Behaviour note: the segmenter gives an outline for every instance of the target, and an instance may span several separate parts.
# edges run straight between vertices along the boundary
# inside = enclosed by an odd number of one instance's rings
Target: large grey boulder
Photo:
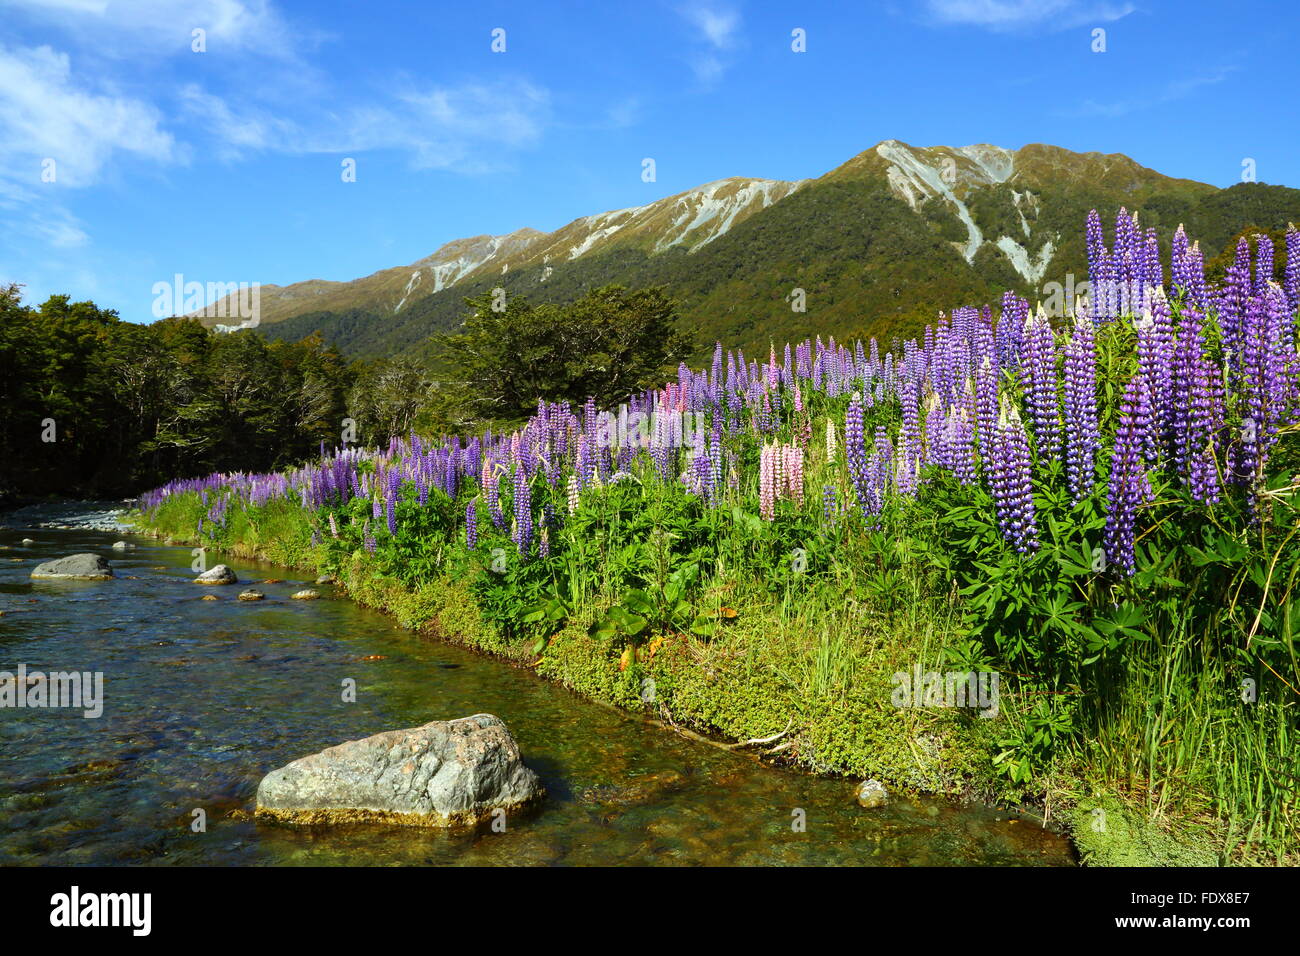
[[[88,553],[81,553],[43,563],[34,568],[29,577],[38,579],[110,580],[115,576],[108,561],[98,554]]]
[[[202,573],[194,579],[194,583],[206,585],[224,585],[237,583],[238,579],[234,571],[228,566],[224,564],[219,564]]]
[[[508,813],[541,799],[545,792],[537,775],[524,765],[517,745],[503,721],[493,715],[480,714],[465,718],[431,722],[420,727],[386,732],[338,745],[280,767],[263,778],[256,793],[258,815],[293,823],[339,823],[369,820],[432,827],[471,825],[494,818],[497,809]]]

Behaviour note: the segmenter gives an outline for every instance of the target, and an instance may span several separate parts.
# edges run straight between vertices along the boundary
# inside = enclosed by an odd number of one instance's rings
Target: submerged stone
[[[318,591],[309,588],[298,591],[292,595],[292,599],[297,600],[312,600],[319,599],[321,595]]]
[[[107,560],[99,555],[91,553],[81,553],[43,563],[34,568],[29,577],[38,579],[110,580],[115,576]]]
[[[524,807],[542,798],[545,792],[538,776],[524,764],[517,745],[503,721],[493,715],[480,714],[465,718],[431,722],[419,727],[385,732],[332,747],[293,762],[268,774],[258,785],[257,812],[260,816],[292,823],[314,824],[371,821],[430,827],[473,825]]]
[[[257,601],[262,600],[266,597],[264,593],[252,588],[250,588],[241,592],[238,596],[238,601]]]
[[[878,781],[874,779],[868,779],[857,788],[856,795],[858,802],[862,807],[870,809],[882,807],[888,803],[888,794],[884,786]]]

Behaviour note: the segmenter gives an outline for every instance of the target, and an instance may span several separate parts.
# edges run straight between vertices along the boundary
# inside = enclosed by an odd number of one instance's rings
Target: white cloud
[[[502,149],[524,149],[540,139],[551,120],[550,92],[527,81],[515,79],[483,84],[429,87],[403,86],[380,102],[348,106],[327,112],[320,111],[290,119],[276,117],[256,105],[232,104],[191,84],[181,91],[187,115],[212,134],[224,159],[234,158],[249,152],[265,151],[292,154],[325,153],[346,154],[393,148],[411,153],[413,166],[472,172],[494,167],[495,161],[482,159],[483,154],[495,157]]]
[[[184,115],[193,120],[215,143],[217,153],[222,159],[231,160],[241,157],[245,152],[276,148],[277,144],[295,139],[299,135],[293,123],[273,116],[263,109],[252,107],[244,109],[237,115],[223,98],[207,92],[196,84],[188,84],[181,88],[179,98]]]
[[[1071,116],[1097,116],[1114,118],[1182,99],[1203,87],[1218,84],[1235,71],[1237,67],[1224,67],[1214,72],[1190,77],[1169,83],[1154,92],[1128,99],[1105,102],[1086,100],[1076,109],[1064,114]]]
[[[56,29],[74,38],[80,45],[107,57],[128,57],[146,51],[164,53],[170,51],[190,53],[192,31],[197,28],[205,30],[208,54],[216,56],[224,52],[256,52],[278,57],[291,57],[297,45],[318,39],[290,25],[268,0],[0,0],[0,6],[9,8],[44,27]]]
[[[176,161],[181,153],[171,134],[162,128],[162,115],[150,104],[89,83],[74,71],[70,57],[47,46],[13,49],[0,46],[0,206],[5,224],[0,236],[12,255],[27,256],[31,249],[60,250],[86,245],[90,239],[80,220],[65,206],[69,188],[86,187],[100,181],[120,157],[132,157],[158,165]]]
[[[0,47],[0,163],[5,175],[21,182],[40,183],[43,160],[54,159],[56,183],[77,187],[95,182],[114,154],[126,153],[157,162],[169,162],[176,158],[176,144],[171,134],[162,129],[162,117],[155,107],[137,99],[89,89],[73,73],[69,55],[44,47],[11,50]]]
[[[1095,0],[927,0],[926,7],[931,19],[944,24],[979,26],[995,30],[1015,30],[1043,26],[1053,29],[1063,29],[1086,23],[1104,23],[1123,18],[1137,9],[1130,3],[1093,2]]]
[[[24,228],[27,233],[41,242],[57,248],[69,248],[83,245],[90,239],[79,222],[68,210],[55,206],[47,210],[39,211],[28,219]]]
[[[689,57],[690,64],[698,80],[705,85],[711,85],[723,76],[730,63],[730,58],[726,54],[734,50],[740,43],[741,18],[739,13],[732,7],[699,3],[679,8],[678,12],[694,30],[697,43],[703,47]]]
[[[720,50],[728,49],[735,43],[737,31],[740,25],[740,17],[736,11],[724,8],[712,8],[700,5],[683,8],[682,15],[693,24],[707,43]]]

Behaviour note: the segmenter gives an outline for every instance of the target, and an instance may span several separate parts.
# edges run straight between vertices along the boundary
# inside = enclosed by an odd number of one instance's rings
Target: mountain
[[[456,327],[466,314],[464,299],[499,287],[537,302],[563,302],[601,284],[664,285],[678,299],[682,317],[705,351],[715,338],[750,349],[810,334],[883,337],[910,332],[955,305],[996,301],[1005,289],[1042,299],[1046,283],[1086,279],[1083,224],[1090,208],[1112,218],[1120,205],[1140,212],[1143,225],[1157,227],[1165,243],[1180,222],[1211,257],[1245,226],[1277,229],[1300,219],[1300,190],[1250,183],[1225,189],[1160,174],[1121,154],[1079,153],[1039,143],[1012,150],[990,145],[920,148],[888,139],[813,180],[724,179],[642,206],[582,217],[549,234],[525,228],[504,236],[481,236],[449,242],[425,259],[350,282],[313,281],[261,288],[261,331],[270,337],[296,339],[316,331],[351,355],[369,356],[418,351],[431,333]]]

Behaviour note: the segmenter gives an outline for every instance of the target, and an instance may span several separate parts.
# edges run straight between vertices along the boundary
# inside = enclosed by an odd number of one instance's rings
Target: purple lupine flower
[[[951,469],[945,410],[940,401],[938,394],[931,392],[926,402],[927,409],[925,419],[925,449],[924,464]]]
[[[1056,343],[1048,320],[1041,307],[1034,317],[1026,320],[1021,374],[1026,406],[1032,426],[1037,454],[1042,460],[1059,460],[1061,448],[1060,398],[1058,388]]]
[[[999,415],[998,402],[997,375],[990,359],[986,356],[977,371],[974,390],[976,419],[979,433],[979,443],[982,456],[987,457],[995,439],[995,433]]]
[[[1289,388],[1285,363],[1294,350],[1287,340],[1290,324],[1285,315],[1285,297],[1277,284],[1270,281],[1262,294],[1252,296],[1247,306],[1242,332],[1241,390],[1238,397],[1242,428],[1241,440],[1235,447],[1232,475],[1233,482],[1250,487],[1252,503],[1255,487],[1262,479],[1270,449],[1275,442],[1278,427],[1286,418]]]
[[[1103,279],[1102,268],[1107,256],[1102,225],[1097,209],[1091,209],[1086,219],[1085,239],[1091,289],[1100,292]]]
[[[1135,558],[1134,548],[1137,510],[1147,496],[1147,473],[1143,455],[1144,435],[1144,422],[1150,418],[1147,385],[1140,370],[1130,379],[1121,403],[1118,426],[1111,457],[1106,509],[1107,516],[1103,544],[1107,560],[1130,575],[1134,572]]]
[[[1137,355],[1142,387],[1148,390],[1148,404],[1149,420],[1142,421],[1143,458],[1153,466],[1159,459],[1160,448],[1167,446],[1173,435],[1170,411],[1172,366],[1172,350],[1161,340],[1162,330],[1166,335],[1169,323],[1167,301],[1160,295],[1151,298],[1153,308],[1145,310],[1134,319]]]
[[[976,479],[976,472],[972,424],[965,408],[954,406],[949,411],[947,422],[948,439],[947,443],[951,470],[960,483],[964,486],[973,485]]]
[[[1187,230],[1183,228],[1183,224],[1179,221],[1178,228],[1174,230],[1174,238],[1170,248],[1169,260],[1170,286],[1175,298],[1186,299],[1192,294],[1191,258],[1187,245]]]
[[[477,503],[478,498],[472,498],[467,504],[465,513],[466,531],[466,543],[467,547],[471,552],[475,550],[478,542]]]
[[[1137,305],[1140,306],[1147,296],[1158,290],[1163,292],[1164,282],[1163,266],[1160,259],[1158,231],[1154,228],[1148,228],[1143,249],[1142,262],[1141,288]]]
[[[860,507],[867,511],[868,482],[867,465],[863,426],[863,408],[859,397],[855,394],[849,404],[846,414],[844,433],[845,454],[849,479],[853,487]]]
[[[1274,248],[1272,240],[1265,234],[1260,233],[1255,235],[1256,245],[1256,253],[1253,291],[1255,295],[1263,295],[1272,281],[1274,273]]]
[[[1100,446],[1096,391],[1097,387],[1095,339],[1092,320],[1081,306],[1075,322],[1072,335],[1065,349],[1064,369],[1065,464],[1068,484],[1075,504],[1092,494],[1095,479],[1094,466],[1096,452]]]
[[[1204,354],[1203,317],[1198,310],[1185,306],[1181,311],[1175,337],[1173,384],[1174,400],[1175,460],[1179,473],[1186,479],[1193,498],[1205,504],[1219,500],[1216,440],[1222,421],[1222,401],[1218,376],[1211,362]]]
[[[513,477],[513,506],[514,526],[512,532],[512,539],[516,544],[520,555],[527,556],[532,541],[533,531],[533,524],[531,498],[531,489],[528,476],[521,463],[515,467]]]
[[[1030,451],[1026,434],[1019,413],[1011,403],[1004,398],[987,467],[989,490],[994,500],[998,523],[1006,540],[1021,554],[1039,547],[1032,483]]]
[[[829,523],[833,524],[838,516],[838,509],[837,492],[835,486],[830,484],[825,484],[823,491],[823,518]]]
[[[1251,291],[1251,269],[1249,245],[1246,239],[1242,238],[1238,242],[1233,263],[1227,270],[1225,282],[1218,299],[1218,318],[1222,333],[1222,344],[1228,364],[1228,381],[1234,389],[1241,360],[1242,334],[1247,306]]]
[[[919,401],[919,382],[913,379],[901,381],[898,390],[902,418],[899,434],[899,445],[905,458],[910,462],[916,462],[922,454]]]
[[[481,479],[489,506],[489,516],[493,525],[499,529],[504,529],[506,525],[500,504],[500,489],[499,484],[500,476],[495,462],[490,457],[485,459]]]
[[[1025,329],[1025,321],[1028,315],[1028,301],[1009,291],[1003,294],[1000,314],[997,326],[997,363],[1000,369],[1015,371],[1019,367]]]
[[[1284,269],[1284,287],[1288,313],[1294,316],[1296,312],[1300,307],[1300,232],[1294,224],[1289,224],[1285,236],[1286,261]]]
[[[883,508],[886,496],[896,486],[895,459],[895,448],[883,426],[876,428],[873,451],[867,466],[867,493],[864,511],[869,514],[878,514]]]

